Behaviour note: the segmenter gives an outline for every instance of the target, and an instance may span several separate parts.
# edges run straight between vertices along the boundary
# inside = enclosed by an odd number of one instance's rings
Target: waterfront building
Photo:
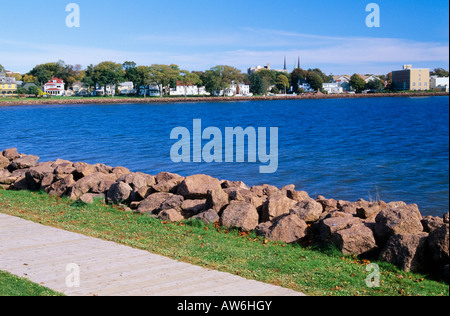
[[[449,77],[445,77],[431,76],[430,83],[430,89],[435,91],[444,92],[449,92]]]
[[[339,83],[323,83],[323,90],[327,91],[328,94],[339,94],[344,93],[344,91],[343,87],[340,86]]]
[[[61,96],[65,94],[65,84],[63,80],[55,77],[51,78],[45,85],[44,83],[44,92],[50,94],[48,95],[57,96]]]
[[[16,92],[17,88],[17,83],[12,73],[7,74],[1,73],[0,74],[0,95],[8,95],[13,94]]]
[[[392,86],[394,90],[401,90],[422,91],[430,89],[430,69],[415,69],[410,65],[404,65],[402,70],[394,71],[392,73]]]

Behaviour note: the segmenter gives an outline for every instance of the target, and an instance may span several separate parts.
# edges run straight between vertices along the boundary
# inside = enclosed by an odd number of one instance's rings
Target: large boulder
[[[430,250],[432,262],[432,266],[435,271],[440,272],[444,266],[449,264],[449,224],[444,224],[438,228],[431,232],[428,239],[428,245]]]
[[[294,200],[298,202],[301,202],[305,200],[310,200],[311,198],[307,192],[305,191],[297,191],[289,189],[285,191],[287,192],[286,193],[287,197]]]
[[[398,234],[391,237],[386,246],[379,256],[379,260],[391,263],[397,266],[407,272],[416,272],[421,273],[426,272],[426,265],[427,243],[428,233],[422,232],[424,233],[412,234]]]
[[[41,163],[35,167],[32,167],[27,170],[26,175],[27,180],[29,184],[30,189],[35,190],[37,190],[41,188],[41,181],[47,176],[52,177],[55,169],[54,170],[53,163],[51,162],[44,162],[46,163]]]
[[[17,148],[8,148],[10,149],[6,149],[3,151],[1,156],[2,156],[6,158],[10,161],[11,161],[20,157],[19,152],[18,154]]]
[[[239,188],[231,187],[233,188],[227,188],[223,190],[226,194],[228,194],[230,200],[241,201],[246,202],[251,204],[257,208],[258,212],[260,212],[264,203],[266,199],[266,198],[259,197],[259,196],[250,190],[249,189]]]
[[[122,203],[128,201],[130,197],[132,191],[132,187],[128,184],[124,182],[120,181],[118,181],[110,186],[110,188],[108,189],[106,197],[108,202],[110,202],[114,204]]]
[[[214,209],[218,214],[230,203],[230,199],[229,195],[225,193],[226,192],[222,189],[213,189],[215,190],[210,190],[208,191],[208,195],[206,200],[207,208],[212,209]]]
[[[185,178],[179,175],[167,172],[160,172],[155,178],[155,183],[151,185],[156,192],[165,192],[176,193],[180,184],[184,179]]]
[[[177,194],[189,199],[206,199],[208,195],[208,191],[219,189],[221,189],[221,184],[219,180],[215,178],[211,177],[207,175],[199,174],[201,175],[195,175],[186,177],[179,185],[177,190]]]
[[[263,222],[270,221],[277,217],[284,215],[289,214],[291,210],[295,208],[297,204],[297,202],[289,198],[281,191],[277,191],[269,196],[269,197],[265,203],[262,208],[261,221]]]
[[[258,196],[262,198],[265,198],[274,194],[281,192],[277,187],[271,185],[265,184],[264,185],[254,186],[249,189]]]
[[[443,218],[440,217],[426,216],[422,218],[422,224],[425,232],[430,233],[436,229],[440,228],[444,223],[444,222]]]
[[[173,196],[173,194],[164,192],[159,192],[150,195],[144,200],[140,203],[137,211],[138,213],[151,215],[152,214],[158,214],[161,208],[161,205],[168,199]]]
[[[77,162],[72,166],[76,169],[73,172],[74,178],[76,181],[80,179],[96,173],[95,168],[94,166],[83,162]]]
[[[12,160],[9,166],[8,165],[8,169],[12,170],[23,169],[31,168],[37,166],[38,160],[39,162],[39,157],[34,155],[26,155],[26,156]]]
[[[321,204],[323,208],[323,212],[327,213],[333,211],[338,210],[338,204],[337,200],[333,199],[326,199],[325,197],[321,196],[319,196],[315,201]]]
[[[14,182],[15,179],[12,179],[11,177],[12,175],[8,170],[4,169],[0,169],[0,184],[6,184],[8,185]]]
[[[115,175],[102,173],[97,172],[97,173],[92,174],[81,179],[76,182],[71,188],[69,193],[69,197],[74,200],[78,200],[83,194],[88,193],[106,193],[110,188],[117,180]]]
[[[120,181],[130,185],[131,188],[135,190],[139,190],[140,188],[149,187],[155,184],[155,177],[153,176],[142,173],[136,172],[138,173],[126,173],[119,176],[118,181]]]
[[[399,234],[417,234],[423,232],[422,217],[418,207],[416,204],[407,205],[398,207],[390,207],[380,212],[377,216],[374,231],[377,242],[382,249],[385,246],[390,237]]]
[[[332,234],[331,239],[331,243],[335,245],[344,255],[351,255],[368,256],[373,254],[377,249],[377,247],[373,232],[370,228],[363,224],[357,224],[343,229],[339,230]]]
[[[357,216],[363,219],[365,219],[374,220],[379,213],[384,209],[386,209],[387,205],[385,202],[381,201],[375,202],[373,203],[362,200],[359,200],[356,204],[356,210]]]
[[[5,168],[8,167],[9,163],[10,165],[10,160],[5,157],[1,156],[0,157],[0,170]]]
[[[318,233],[322,241],[329,241],[333,234],[338,231],[350,228],[356,225],[360,225],[364,224],[363,220],[342,212],[336,212],[331,214],[327,217],[319,222],[317,226],[318,226]]]
[[[264,223],[260,225],[256,228],[258,234],[263,236],[271,240],[275,241],[279,241],[287,243],[294,243],[299,241],[304,238],[307,234],[307,230],[308,226],[306,222],[298,217],[297,215],[283,215],[269,222]]]
[[[189,218],[202,212],[208,209],[207,201],[206,199],[196,200],[185,199],[182,203],[181,207],[182,211],[182,214],[187,218]]]
[[[202,221],[206,224],[209,224],[218,222],[220,219],[220,218],[217,212],[213,209],[209,209],[209,210],[202,212],[192,217],[192,219],[197,219]]]
[[[184,220],[184,218],[182,214],[177,210],[173,209],[167,209],[163,210],[159,213],[158,218],[165,221],[175,222],[179,222]]]
[[[238,228],[245,232],[249,232],[253,230],[257,227],[259,220],[258,213],[256,209],[252,204],[240,201],[231,201],[230,205],[224,210],[222,216],[220,220],[222,226],[230,228]]]
[[[324,210],[323,206],[324,205],[317,202],[311,198],[310,198],[298,203],[292,208],[292,212],[294,213],[306,222],[311,223],[315,222],[319,220]]]
[[[163,210],[173,209],[179,211],[177,212],[181,213],[183,209],[182,208],[184,201],[184,200],[183,196],[178,195],[174,195],[172,196],[171,196],[161,204],[160,209]]]
[[[66,175],[66,177],[53,183],[45,188],[45,193],[46,191],[49,195],[62,197],[62,196],[67,194],[71,189],[74,184],[76,183],[72,174],[68,175]],[[75,199],[74,197],[74,201],[75,200],[79,198],[82,194]]]

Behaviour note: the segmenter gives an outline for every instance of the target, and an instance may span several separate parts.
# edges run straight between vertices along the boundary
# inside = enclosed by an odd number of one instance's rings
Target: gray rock
[[[222,216],[220,220],[222,226],[229,228],[238,228],[245,232],[249,232],[253,230],[257,227],[259,219],[258,213],[256,209],[252,204],[244,202],[238,201],[231,201],[230,205],[224,210]]]

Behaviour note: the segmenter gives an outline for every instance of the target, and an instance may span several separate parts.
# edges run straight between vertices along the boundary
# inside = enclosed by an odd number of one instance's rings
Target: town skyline
[[[404,64],[413,64],[418,67],[449,69],[448,10],[449,2],[438,0],[431,4],[418,1],[396,2],[379,1],[381,27],[368,28],[365,22],[367,17],[366,7],[369,3],[353,0],[348,2],[344,8],[339,4],[328,0],[317,4],[307,2],[290,1],[284,6],[277,6],[268,1],[247,1],[236,6],[220,8],[202,0],[198,0],[193,4],[175,0],[168,4],[161,4],[151,1],[135,1],[132,5],[119,8],[104,1],[89,2],[84,0],[76,2],[80,9],[80,27],[69,28],[64,24],[69,13],[65,10],[68,3],[52,0],[46,0],[41,3],[25,0],[26,6],[18,6],[13,3],[5,3],[3,7],[5,30],[0,41],[0,63],[9,70],[25,73],[29,72],[35,65],[62,60],[69,64],[80,64],[84,67],[106,60],[121,63],[130,59],[141,65],[160,64],[174,64],[191,71],[208,69],[216,65],[231,65],[246,73],[247,68],[270,64],[275,69],[282,69],[285,56],[288,70],[292,71],[300,55],[303,69],[320,68],[327,74],[350,74],[355,73],[386,74]],[[42,30],[42,32],[30,32],[31,26],[33,30]],[[416,23],[419,16],[422,23]]]

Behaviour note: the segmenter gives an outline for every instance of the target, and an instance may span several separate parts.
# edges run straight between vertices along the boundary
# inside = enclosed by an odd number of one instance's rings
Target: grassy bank
[[[335,296],[384,295],[394,296],[401,295],[449,296],[448,284],[431,280],[421,275],[403,272],[391,265],[384,263],[378,263],[381,270],[381,288],[368,288],[365,281],[369,274],[366,270],[368,262],[352,257],[346,257],[334,250],[322,251],[306,248],[296,245],[282,244],[265,240],[252,234],[243,234],[236,230],[225,230],[214,225],[207,226],[197,221],[188,221],[181,223],[169,223],[145,216],[126,211],[116,206],[98,204],[88,205],[64,198],[50,197],[46,193],[23,191],[10,191],[0,190],[0,212],[47,225],[119,243],[185,262],[217,270],[228,272],[248,278],[304,292],[309,295]]]
[[[32,283],[26,279],[17,277],[6,272],[0,271],[0,296],[62,296],[62,294],[56,292],[37,284]]]
[[[145,98],[138,96],[133,96],[99,97],[54,97],[49,99],[45,98],[20,98],[14,97],[0,98],[0,106],[31,105],[77,104],[114,104],[137,103],[142,103],[146,104],[157,103],[202,102],[222,102],[245,101],[262,101],[285,100],[299,100],[322,99],[341,99],[364,98],[397,97],[412,97],[435,96],[448,96],[448,93],[440,92],[397,92],[393,93],[356,94],[333,94],[329,95],[321,94],[308,94],[296,96],[291,95],[285,96],[267,96],[239,97],[205,97],[201,96],[177,97],[149,97]]]

